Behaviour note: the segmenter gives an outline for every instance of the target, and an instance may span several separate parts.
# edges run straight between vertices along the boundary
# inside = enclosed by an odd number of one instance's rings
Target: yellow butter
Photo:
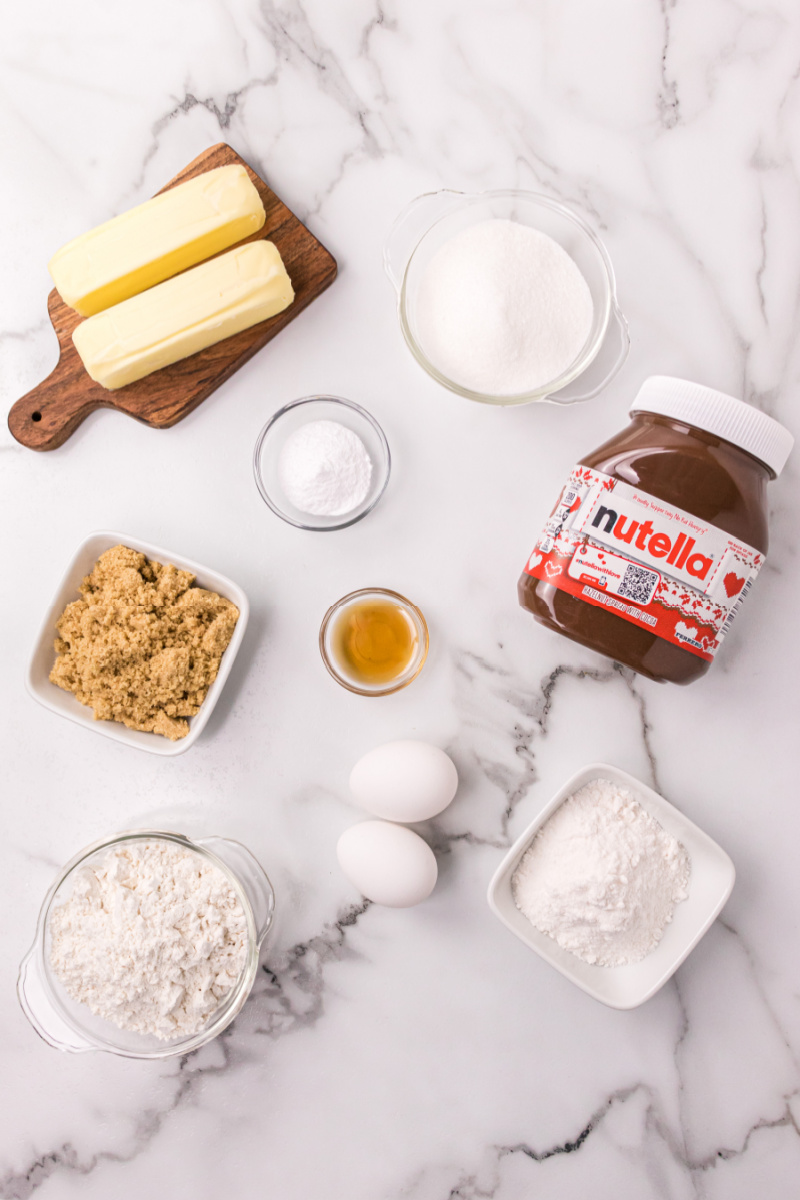
[[[258,231],[265,222],[265,211],[259,195],[243,165],[231,165],[208,171],[118,216],[68,243],[53,256],[48,269],[63,300],[83,316],[90,316],[158,284]]]
[[[90,377],[107,389],[117,389],[222,340],[284,310],[295,299],[292,285],[276,246],[263,239],[237,248],[85,320],[73,332],[73,341]]]

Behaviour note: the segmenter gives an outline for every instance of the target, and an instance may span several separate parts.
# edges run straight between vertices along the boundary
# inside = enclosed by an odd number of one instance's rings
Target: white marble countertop
[[[2,940],[0,976],[0,1197],[7,1198],[371,1200],[475,1200],[789,1197],[800,1178],[800,1043],[795,723],[798,454],[772,489],[771,559],[709,677],[684,691],[648,683],[544,631],[516,606],[515,583],[543,518],[574,459],[619,429],[633,392],[648,373],[683,375],[744,397],[797,430],[800,153],[800,22],[794,0],[745,3],[430,3],[148,0],[129,6],[46,2],[6,13],[1,49],[0,388],[6,409],[55,365],[55,341],[46,319],[47,259],[66,239],[148,196],[206,146],[225,139],[252,163],[340,260],[336,284],[185,422],[158,432],[111,412],[94,413],[61,450],[37,456],[0,434],[4,574]],[[17,1006],[14,980],[47,885],[70,855],[106,833],[145,823],[242,838],[263,861],[277,886],[279,918],[250,1002],[224,1036],[197,1054],[161,1065],[58,1053],[39,1040]],[[600,230],[612,257],[633,340],[630,359],[607,393],[586,406],[495,411],[453,397],[424,376],[402,344],[380,248],[396,213],[416,193],[441,188],[534,188],[573,203]],[[486,908],[485,887],[505,848],[570,773],[599,758],[649,781],[729,851],[739,875],[725,912],[673,980],[641,1010],[615,1013],[578,991],[506,931]],[[221,702],[196,747],[166,761],[94,736],[35,705],[21,682],[38,623],[73,548],[94,528],[117,528],[215,567],[245,587],[252,621]],[[368,520],[336,535],[309,535],[283,525],[264,507],[251,478],[251,452],[259,427],[282,402],[320,390],[366,405],[385,427],[396,463],[388,494]],[[402,736],[426,737],[451,751],[463,779],[456,803],[427,831],[440,855],[440,884],[428,904],[404,912],[367,907],[339,873],[333,848],[340,832],[360,817],[346,796],[349,767],[370,746]],[[346,590],[371,583],[398,588],[422,606],[431,626],[431,658],[413,687],[381,702],[348,695],[326,675],[315,644],[321,613]]]

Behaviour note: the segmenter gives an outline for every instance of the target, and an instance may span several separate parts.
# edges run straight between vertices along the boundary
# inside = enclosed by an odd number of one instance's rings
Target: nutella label
[[[723,531],[624,482],[579,464],[573,471],[525,569],[528,574],[588,602],[611,611],[706,660],[712,660],[765,558],[760,552]]]

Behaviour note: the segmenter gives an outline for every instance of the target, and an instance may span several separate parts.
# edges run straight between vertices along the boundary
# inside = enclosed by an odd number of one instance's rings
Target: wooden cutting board
[[[266,344],[333,282],[337,272],[336,260],[237,153],[222,142],[206,150],[160,190],[165,191],[210,169],[231,164],[243,164],[263,200],[267,220],[260,231],[238,244],[266,237],[277,244],[295,291],[295,301],[281,313],[170,366],[115,391],[106,390],[88,376],[72,341],[72,332],[83,318],[65,304],[55,288],[48,296],[48,312],[60,346],[60,358],[53,372],[39,385],[16,402],[9,412],[8,425],[14,437],[26,447],[44,452],[62,445],[89,413],[100,407],[115,409],[158,429],[171,426],[185,417]]]

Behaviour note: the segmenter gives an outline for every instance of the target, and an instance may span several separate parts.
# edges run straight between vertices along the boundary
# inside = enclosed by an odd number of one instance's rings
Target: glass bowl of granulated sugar
[[[241,843],[217,836],[194,841],[178,833],[144,830],[118,834],[87,847],[64,867],[47,894],[40,913],[35,940],[20,967],[17,989],[21,1007],[36,1031],[51,1046],[68,1052],[104,1051],[124,1057],[159,1060],[194,1051],[220,1034],[242,1009],[254,984],[261,947],[274,919],[274,891],[261,865]]]
[[[597,234],[577,211],[548,196],[516,189],[470,195],[446,190],[417,197],[397,218],[384,249],[384,267],[397,292],[400,327],[411,353],[432,378],[453,392],[476,401],[505,407],[541,401],[567,404],[589,399],[603,390],[620,369],[629,349],[628,327],[617,301],[614,274],[608,254]]]
[[[347,527],[362,519],[374,509],[386,489],[391,471],[391,455],[386,437],[376,419],[358,404],[340,397],[316,395],[292,401],[277,411],[260,431],[254,451],[253,465],[256,485],[267,506],[284,521],[297,528],[315,531],[333,531]]]

